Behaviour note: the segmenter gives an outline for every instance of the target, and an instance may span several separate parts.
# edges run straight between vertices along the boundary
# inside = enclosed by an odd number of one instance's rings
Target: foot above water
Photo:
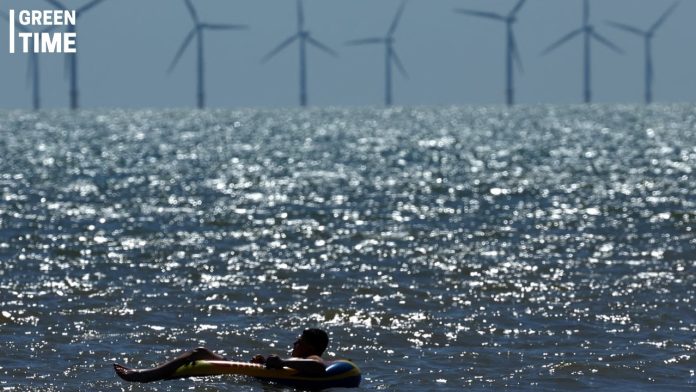
[[[116,374],[122,379],[131,382],[146,382],[153,381],[148,379],[145,374],[136,369],[132,369],[118,364],[113,364]]]

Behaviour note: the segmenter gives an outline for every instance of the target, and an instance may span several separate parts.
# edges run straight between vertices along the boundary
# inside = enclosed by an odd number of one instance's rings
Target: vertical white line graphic
[[[10,42],[9,41],[10,46],[10,53],[15,53],[15,12],[14,10],[10,10],[9,17],[9,28],[10,38],[9,36]]]

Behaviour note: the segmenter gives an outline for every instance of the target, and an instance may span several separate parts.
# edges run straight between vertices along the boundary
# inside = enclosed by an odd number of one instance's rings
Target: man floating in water
[[[259,355],[254,356],[250,362],[258,364],[262,364],[271,369],[280,369],[284,367],[295,369],[302,374],[308,376],[320,376],[324,374],[327,364],[321,357],[328,345],[329,341],[327,333],[321,329],[311,328],[303,331],[301,335],[294,343],[290,358],[284,359],[274,355],[266,357]],[[148,382],[178,378],[175,374],[179,368],[199,360],[227,360],[226,358],[205,348],[197,348],[172,360],[150,369],[132,369],[114,363],[114,368],[117,375],[124,380],[134,382]]]

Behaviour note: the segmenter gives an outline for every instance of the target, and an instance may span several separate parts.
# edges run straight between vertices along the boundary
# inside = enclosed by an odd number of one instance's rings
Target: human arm
[[[316,356],[312,356],[305,358],[297,358],[281,359],[280,357],[272,355],[267,358],[265,362],[267,368],[280,369],[286,367],[298,370],[301,374],[312,376],[320,376],[325,373],[326,365],[320,357]]]

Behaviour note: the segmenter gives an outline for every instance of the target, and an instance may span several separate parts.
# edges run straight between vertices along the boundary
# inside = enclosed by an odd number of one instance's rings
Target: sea
[[[170,110],[0,111],[0,391],[284,391],[288,389],[249,378],[228,376],[132,384],[115,377],[113,362],[144,369],[200,346],[244,362],[256,354],[286,355],[303,328],[319,327],[331,334],[326,359],[350,358],[363,370],[362,391],[446,391],[479,390],[550,391],[585,390],[621,391],[696,390],[696,107],[692,104],[642,105],[425,107],[208,110]]]

